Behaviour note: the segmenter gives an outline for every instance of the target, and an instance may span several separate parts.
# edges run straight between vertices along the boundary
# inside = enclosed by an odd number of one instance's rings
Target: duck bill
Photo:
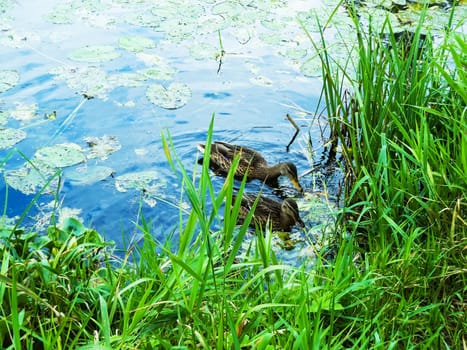
[[[305,228],[305,226],[304,222],[300,219],[297,221],[297,225],[301,228]]]
[[[293,185],[299,192],[303,192],[303,189],[299,183],[298,180],[292,179],[291,181]]]

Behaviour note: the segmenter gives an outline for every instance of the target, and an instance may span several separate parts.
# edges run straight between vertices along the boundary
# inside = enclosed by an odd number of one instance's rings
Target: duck
[[[272,230],[275,231],[290,232],[293,227],[298,224],[301,227],[305,227],[304,223],[300,217],[297,203],[292,198],[287,198],[280,202],[265,196],[246,193],[242,195],[238,216],[237,223],[242,224],[247,216],[250,212],[257,197],[259,197],[252,219],[249,225],[254,228],[257,225],[265,229],[268,225],[272,225]],[[233,197],[233,204],[237,197],[235,194]]]
[[[282,162],[270,166],[264,157],[258,152],[250,148],[219,141],[215,141],[211,146],[210,162],[209,166],[214,173],[221,176],[226,176],[232,165],[233,160],[236,155],[240,155],[240,159],[235,174],[235,178],[241,181],[246,173],[247,175],[247,182],[257,178],[273,188],[279,188],[278,179],[281,175],[288,177],[293,185],[300,193],[304,191],[298,180],[298,175],[296,166],[291,162]],[[203,144],[198,144],[198,149],[204,154],[206,146]]]

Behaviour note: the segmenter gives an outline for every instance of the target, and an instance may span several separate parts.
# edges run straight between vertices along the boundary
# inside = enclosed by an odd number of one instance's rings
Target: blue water
[[[140,208],[146,219],[152,222],[154,233],[160,240],[178,224],[179,211],[175,208],[178,204],[180,187],[178,179],[169,167],[162,148],[161,132],[169,131],[178,155],[186,168],[191,172],[199,156],[195,144],[204,142],[211,117],[215,115],[214,138],[244,145],[260,150],[271,163],[290,160],[296,164],[301,175],[312,167],[303,149],[309,134],[318,155],[322,150],[321,131],[311,121],[313,117],[300,115],[294,107],[315,112],[321,86],[319,80],[305,78],[270,46],[252,43],[248,48],[239,44],[227,30],[223,33],[223,44],[226,51],[219,73],[217,60],[196,60],[189,56],[190,41],[175,43],[166,40],[164,33],[149,28],[132,26],[122,19],[114,26],[92,26],[93,21],[76,19],[73,24],[53,24],[45,18],[60,1],[49,0],[40,2],[21,1],[11,4],[6,13],[10,20],[3,22],[7,30],[0,32],[3,40],[9,36],[24,37],[16,47],[0,43],[0,69],[16,70],[21,76],[17,86],[0,94],[0,110],[14,109],[17,103],[38,104],[37,116],[34,121],[24,123],[10,118],[6,126],[24,128],[29,137],[15,146],[28,157],[32,157],[38,147],[72,141],[84,147],[83,137],[113,135],[119,140],[122,148],[105,159],[90,159],[88,165],[104,165],[114,168],[113,176],[91,185],[81,186],[72,185],[66,178],[67,169],[64,169],[64,181],[57,198],[64,207],[80,209],[80,216],[86,225],[95,228],[107,238],[114,240],[120,245],[135,234]],[[134,54],[118,48],[118,38],[129,33],[149,37],[157,42],[157,48],[146,50],[164,58],[177,72],[172,80],[187,83],[192,91],[192,97],[184,107],[174,110],[167,110],[150,103],[145,95],[147,83],[140,87],[119,87],[107,92],[107,98],[84,99],[81,93],[67,86],[65,80],[57,80],[51,70],[59,66],[82,67],[89,65],[103,68],[109,73],[134,71],[145,67],[143,62],[134,58]],[[118,192],[115,186],[115,177],[131,172],[156,169],[161,179],[161,200],[153,208],[141,202],[141,194],[137,191]],[[98,44],[116,46],[122,56],[114,61],[94,64],[74,62],[67,58],[70,53],[81,47]],[[34,195],[24,195],[9,187],[7,198],[5,183],[0,178],[0,199],[8,198],[6,216],[11,217],[21,215]],[[263,86],[253,84],[250,80],[254,75],[244,62],[255,64],[273,85]],[[287,154],[284,150],[296,130],[284,117],[290,113],[303,130]],[[43,195],[29,214],[29,218],[45,210],[46,204],[54,200],[54,195]],[[320,184],[316,185],[312,174],[299,179],[308,193],[323,188]],[[3,170],[15,169],[25,161],[17,153],[5,165]],[[54,135],[76,108],[76,115],[59,134]],[[57,120],[45,121],[42,116],[53,111],[57,113]],[[259,191],[260,184],[254,182],[248,186],[250,191]],[[116,1],[114,10],[117,14],[123,3]],[[0,150],[0,159],[4,158],[10,150]],[[215,185],[221,187],[223,179],[214,178]],[[217,33],[213,33],[212,42],[216,45]],[[129,101],[134,102],[133,106],[124,106]],[[331,183],[331,189],[336,185],[337,180]],[[143,0],[140,6],[149,6]]]

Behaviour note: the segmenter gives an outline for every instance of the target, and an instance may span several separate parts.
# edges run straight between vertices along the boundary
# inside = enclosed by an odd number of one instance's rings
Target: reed
[[[464,305],[459,296],[465,294],[467,274],[464,267],[467,262],[461,253],[467,239],[466,209],[467,205],[466,144],[466,108],[465,43],[455,31],[448,29],[441,45],[435,47],[430,36],[422,33],[425,11],[422,12],[418,26],[413,33],[394,33],[389,22],[384,23],[383,34],[359,23],[356,8],[350,6],[350,15],[354,20],[356,31],[358,60],[355,65],[335,65],[330,52],[325,49],[319,51],[325,76],[324,83],[327,111],[332,127],[331,138],[338,141],[345,159],[346,179],[346,196],[340,220],[341,229],[346,230],[356,243],[351,252],[364,273],[357,277],[357,281],[368,274],[373,280],[372,285],[366,285],[363,300],[367,301],[365,305],[355,305],[352,320],[361,335],[348,339],[353,346],[374,348],[395,346],[405,348],[417,347],[458,348],[465,346],[466,322],[460,315]],[[350,98],[344,87],[350,83]],[[341,243],[348,245],[348,237],[344,236]],[[356,71],[354,79],[348,69]],[[323,43],[314,47],[326,47]]]

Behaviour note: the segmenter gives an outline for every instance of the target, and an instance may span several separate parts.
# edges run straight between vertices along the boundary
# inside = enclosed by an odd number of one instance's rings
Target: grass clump
[[[413,32],[394,32],[388,20],[380,32],[359,23],[357,10],[351,6],[349,12],[354,21],[356,30],[356,61],[352,61],[353,54],[345,64],[336,65],[323,40],[321,55],[325,82],[323,90],[335,145],[340,147],[345,159],[346,179],[346,196],[340,226],[353,237],[357,245],[353,252],[360,267],[374,277],[374,282],[365,291],[364,299],[368,301],[354,309],[360,334],[349,342],[355,347],[440,348],[445,349],[465,347],[467,330],[465,294],[467,290],[467,257],[465,253],[467,238],[467,136],[466,94],[467,82],[465,73],[466,45],[462,35],[448,29],[441,44],[435,46],[429,33],[422,32],[425,11],[422,11],[419,24]]]

